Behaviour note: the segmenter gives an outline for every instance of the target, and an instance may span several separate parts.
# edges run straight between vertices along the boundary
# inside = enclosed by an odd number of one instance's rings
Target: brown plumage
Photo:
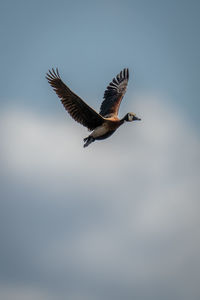
[[[125,69],[119,73],[110,83],[107,88],[104,94],[104,100],[101,105],[100,110],[100,115],[101,115],[105,117],[117,117],[120,105],[124,95],[126,91],[127,86],[129,77],[129,69]]]
[[[61,79],[59,74],[58,69],[50,71],[50,69],[46,77],[48,81],[55,91],[66,109],[73,119],[89,129],[91,131],[93,131],[88,137],[84,139],[84,147],[88,146],[92,142],[99,139],[103,139],[108,137],[113,134],[116,129],[126,121],[141,120],[134,115],[136,114],[130,113],[126,114],[125,117],[120,120],[118,117],[118,113],[120,104],[125,93],[128,82],[129,77],[129,73],[128,69],[125,69],[118,74],[110,83],[107,88],[104,94],[104,99],[101,105],[100,112],[99,114],[87,104],[78,96],[73,92],[65,85]]]

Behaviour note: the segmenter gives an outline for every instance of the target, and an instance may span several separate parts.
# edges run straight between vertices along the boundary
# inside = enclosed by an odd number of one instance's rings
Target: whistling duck
[[[50,71],[48,72],[46,77],[48,81],[55,91],[66,109],[73,119],[89,129],[88,130],[92,132],[88,137],[84,138],[84,147],[87,147],[88,145],[96,140],[104,139],[110,136],[115,132],[118,127],[122,125],[125,121],[130,122],[137,120],[142,120],[133,113],[129,112],[121,119],[118,118],[118,112],[120,104],[125,93],[128,82],[129,76],[129,70],[125,67],[112,81],[108,86],[104,94],[104,99],[102,103],[100,108],[100,112],[98,113],[89,106],[78,96],[69,89],[63,82],[59,74],[58,69]]]

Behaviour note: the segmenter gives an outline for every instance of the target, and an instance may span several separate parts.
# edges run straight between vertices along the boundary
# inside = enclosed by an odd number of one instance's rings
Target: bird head
[[[142,120],[136,116],[137,115],[131,112],[130,112],[126,114],[128,115],[125,116],[125,120],[128,122],[136,121],[137,120]]]

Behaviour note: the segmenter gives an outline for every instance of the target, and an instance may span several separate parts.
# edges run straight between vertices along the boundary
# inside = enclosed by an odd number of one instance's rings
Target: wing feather
[[[128,68],[125,68],[114,78],[113,79],[108,86],[104,94],[104,99],[101,105],[100,110],[100,115],[107,117],[117,116],[121,102],[126,91],[127,86],[129,77],[129,72]]]
[[[54,68],[47,73],[46,77],[49,83],[53,88],[56,93],[61,100],[61,101],[65,108],[74,120],[78,122],[89,129],[89,130],[93,130],[98,126],[102,124],[104,120],[102,116],[101,116],[81,99],[81,98],[74,93],[65,85],[61,79],[58,69],[54,70]]]

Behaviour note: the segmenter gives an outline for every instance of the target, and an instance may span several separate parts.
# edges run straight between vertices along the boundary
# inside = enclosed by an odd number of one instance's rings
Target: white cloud
[[[49,299],[47,300],[53,299],[49,293],[48,292],[36,287],[37,288],[30,287],[23,284],[23,285],[10,284],[8,285],[0,285],[0,298],[4,300],[36,300],[34,299],[41,300],[39,299],[44,300]]]
[[[70,208],[71,198],[74,192],[77,196],[77,208],[74,213],[75,220],[82,220],[84,225],[78,224],[74,233],[70,236],[63,234],[52,236],[47,248],[40,249],[39,263],[45,271],[62,277],[69,269],[83,280],[98,281],[98,277],[104,282],[114,282],[117,286],[131,290],[135,284],[139,286],[145,285],[147,291],[152,292],[159,285],[176,294],[178,299],[186,299],[191,287],[196,294],[200,294],[198,284],[194,285],[195,271],[194,264],[199,264],[198,254],[200,250],[199,235],[199,208],[198,194],[200,139],[198,135],[177,111],[173,111],[167,103],[151,97],[139,97],[135,104],[135,109],[142,118],[142,122],[124,125],[108,140],[93,143],[88,149],[83,149],[81,140],[88,132],[71,120],[66,121],[44,116],[37,116],[27,111],[12,111],[6,112],[0,117],[5,129],[0,138],[4,141],[2,155],[5,164],[8,168],[10,176],[23,179],[25,183],[28,175],[33,180],[33,184],[50,193],[67,195],[63,207],[66,211]],[[94,214],[96,219],[92,219],[93,211],[89,209],[87,217],[78,206],[83,207],[88,202],[90,207],[98,207]],[[55,196],[55,215],[57,207],[58,200]],[[81,299],[85,296],[81,292],[81,297],[76,296],[75,299]],[[192,267],[188,276],[188,265]]]

